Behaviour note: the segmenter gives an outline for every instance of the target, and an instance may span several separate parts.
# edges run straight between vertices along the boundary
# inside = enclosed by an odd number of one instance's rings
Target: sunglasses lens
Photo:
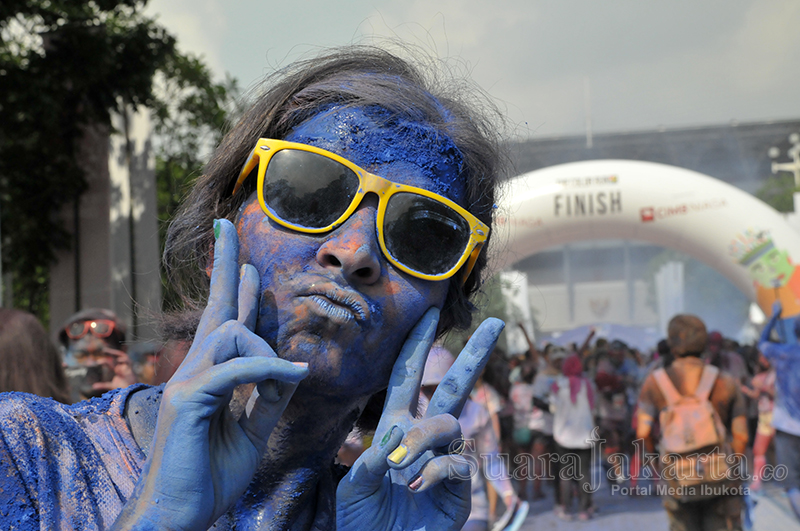
[[[300,150],[286,149],[273,154],[266,171],[264,181],[264,199],[266,204],[277,217],[292,224],[309,228],[320,228],[329,226],[337,220],[348,208],[359,187],[359,178],[353,171],[336,161],[315,153]]]
[[[470,240],[470,228],[466,219],[448,206],[434,199],[412,193],[401,192],[390,196],[384,218],[384,236],[387,249],[396,260],[410,268],[425,274],[434,275],[444,274],[452,270],[462,256]]]
[[[84,321],[80,321],[71,324],[66,327],[65,331],[67,336],[71,339],[77,339],[81,338],[84,334],[85,328]]]
[[[93,334],[97,337],[106,337],[110,335],[112,331],[112,327],[111,322],[107,321],[93,321],[90,325]]]

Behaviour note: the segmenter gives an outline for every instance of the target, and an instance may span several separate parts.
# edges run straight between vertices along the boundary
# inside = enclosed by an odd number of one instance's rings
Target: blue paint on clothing
[[[126,499],[132,492],[145,458],[132,436],[123,414],[127,398],[130,393],[144,387],[140,385],[110,392],[100,397],[71,406],[66,406],[52,400],[22,393],[0,393],[0,490],[3,502],[0,506],[0,530],[41,530],[106,529],[115,521]]]

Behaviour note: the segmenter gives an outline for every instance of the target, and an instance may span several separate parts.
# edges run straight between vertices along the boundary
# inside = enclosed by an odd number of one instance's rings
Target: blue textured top
[[[83,530],[106,529],[115,521],[141,472],[145,457],[133,437],[124,415],[125,404],[129,395],[144,386],[137,385],[107,393],[101,397],[67,406],[49,399],[22,393],[0,393],[0,529],[5,531],[20,530]]]

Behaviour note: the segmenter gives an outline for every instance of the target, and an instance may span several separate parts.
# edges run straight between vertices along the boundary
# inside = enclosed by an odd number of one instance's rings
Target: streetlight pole
[[[795,187],[800,188],[800,133],[794,133],[789,136],[789,141],[792,145],[787,152],[787,154],[792,160],[792,162],[782,163],[772,162],[772,173],[774,174],[780,171],[786,171],[794,174]]]

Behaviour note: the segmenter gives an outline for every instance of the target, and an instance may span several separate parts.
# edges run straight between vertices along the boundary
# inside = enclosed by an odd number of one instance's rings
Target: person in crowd
[[[166,383],[177,370],[180,365],[185,358],[191,346],[191,341],[184,338],[177,339],[173,338],[167,340],[160,349],[157,357],[155,361],[155,367],[153,379],[153,384],[158,385]]]
[[[468,398],[458,419],[464,439],[463,455],[467,457],[471,465],[471,512],[462,531],[487,531],[493,518],[490,511],[487,487],[490,482],[503,501],[504,506],[513,513],[517,510],[519,501],[511,483],[510,476],[503,461],[499,456],[499,442],[492,424],[491,413],[480,403]],[[421,382],[421,391],[429,404],[438,388],[446,377],[447,372],[455,362],[455,358],[445,347],[436,345],[432,348],[426,362]]]
[[[0,393],[15,391],[33,394],[50,398],[63,403],[70,403],[70,395],[67,381],[63,368],[62,360],[57,349],[50,340],[46,331],[35,316],[27,312],[11,308],[0,308]]]
[[[482,374],[476,383],[470,395],[470,399],[486,408],[490,415],[491,423],[496,439],[501,450],[504,450],[501,422],[501,415],[507,418],[513,415],[513,409],[507,407],[506,400],[496,388],[489,382],[507,381],[507,371],[501,371],[499,367],[506,367],[506,357],[503,350],[497,347],[492,353]],[[487,485],[487,495],[489,502],[489,521],[494,521],[497,509],[498,493],[490,481]]]
[[[494,209],[494,195],[503,162],[495,127],[480,104],[464,96],[464,85],[432,81],[428,73],[384,50],[350,46],[295,64],[280,73],[224,137],[169,228],[164,256],[169,279],[187,298],[184,330],[194,330],[192,347],[164,388],[135,385],[65,409],[24,395],[0,399],[0,490],[15,503],[0,514],[0,528],[87,529],[253,529],[267,522],[273,530],[300,529],[461,529],[470,513],[469,463],[461,456],[439,450],[462,438],[458,416],[504,325],[497,318],[483,321],[446,375],[422,419],[414,416],[426,356],[435,338],[456,327],[468,327],[473,307],[468,300],[481,284]],[[357,420],[373,422],[376,442],[346,471],[334,465],[334,457]],[[362,419],[371,397],[387,390],[380,418]],[[199,290],[207,295],[192,305],[190,295]]]
[[[577,492],[578,510],[577,518],[582,521],[589,520],[594,512],[591,490],[591,467],[593,431],[595,426],[593,413],[595,393],[591,381],[583,375],[583,365],[580,357],[574,354],[564,360],[561,373],[553,384],[553,397],[551,408],[554,417],[553,424],[553,434],[563,473],[560,479],[560,503],[555,506],[555,513],[561,518],[567,520],[571,518],[570,514],[574,491]]]
[[[740,383],[745,383],[749,375],[746,362],[743,358],[735,349],[735,344],[731,341],[727,339],[718,331],[714,331],[709,333],[706,361],[731,375],[736,380]]]
[[[762,332],[758,346],[759,351],[765,356],[776,372],[775,389],[775,398],[772,416],[772,424],[775,430],[774,441],[777,462],[786,466],[787,475],[782,482],[796,516],[800,519],[800,343],[784,344],[774,343],[769,339],[782,313],[781,302],[776,302],[772,309],[772,315]],[[800,339],[800,316],[794,321],[794,335]]]
[[[62,326],[58,337],[64,353],[65,370],[69,380],[73,402],[100,395],[108,390],[127,387],[137,381],[126,352],[125,339],[126,330],[124,325],[113,311],[99,308],[90,308],[72,315]]]
[[[536,373],[532,383],[533,403],[533,409],[529,419],[528,426],[531,431],[532,445],[532,455],[535,467],[535,479],[533,483],[533,499],[545,498],[542,488],[544,478],[552,479],[554,483],[554,497],[557,504],[560,498],[558,468],[558,461],[554,459],[548,459],[542,456],[555,453],[555,447],[553,437],[553,416],[550,410],[553,383],[561,373],[562,364],[568,353],[564,348],[554,345],[547,351],[546,365]]]
[[[537,482],[535,465],[532,461],[533,449],[533,440],[532,431],[530,426],[534,410],[533,400],[534,396],[533,382],[536,372],[532,364],[524,364],[521,370],[519,380],[511,384],[510,401],[513,406],[513,428],[512,462],[516,464],[515,477],[520,483],[519,490],[523,498],[529,498],[530,486]]]
[[[607,459],[629,448],[631,417],[632,409],[629,398],[630,391],[636,388],[638,372],[638,367],[634,361],[627,356],[627,346],[621,340],[614,340],[609,345],[606,353],[598,357],[594,380],[598,390],[598,406],[597,411],[601,438],[606,440],[606,445],[603,450]],[[625,471],[621,469],[621,460],[606,463],[613,472],[614,477],[617,482],[623,481]]]
[[[584,370],[586,374],[593,378],[596,373],[596,367],[599,359],[600,359],[607,355],[609,344],[608,339],[601,337],[595,341],[593,349],[586,350],[583,358]]]
[[[741,391],[758,405],[758,422],[755,434],[755,440],[753,444],[753,478],[751,484],[751,489],[758,490],[762,487],[763,473],[767,463],[766,455],[775,433],[772,421],[775,392],[776,373],[765,356],[760,355],[760,365],[761,371],[752,378],[751,386],[741,385]]]
[[[668,368],[674,360],[668,341],[663,339],[658,342],[656,350],[657,354],[657,358],[653,360],[655,362],[651,370],[655,368]]]
[[[130,345],[126,350],[136,382],[151,385],[155,384],[156,370],[162,347],[154,341],[144,341]]]
[[[717,464],[726,462],[727,433],[731,435],[730,445],[734,453],[740,455],[745,451],[747,443],[746,406],[737,381],[729,375],[706,363],[700,358],[706,347],[708,335],[703,321],[692,315],[678,314],[668,323],[668,341],[675,360],[668,368],[654,371],[645,381],[640,392],[638,408],[637,437],[643,439],[646,451],[652,453],[655,448],[652,428],[656,417],[660,417],[662,460],[669,451],[676,435],[687,439],[684,443],[703,444],[705,440],[695,440],[701,434],[708,435],[711,445],[695,448],[690,446],[689,455],[710,455]],[[736,531],[743,529],[741,516],[743,507],[741,491],[734,489],[728,491],[711,489],[711,495],[702,495],[698,482],[696,491],[683,485],[671,486],[673,490],[666,493],[663,502],[669,519],[671,531],[686,530],[709,531],[725,530]],[[696,414],[682,419],[680,414],[660,415],[684,397],[694,395],[692,404],[701,405],[709,402],[715,414],[704,416]],[[703,468],[694,463],[697,476],[703,470],[715,470],[714,474],[728,478],[727,472],[715,465]],[[679,458],[675,468],[681,467],[685,457],[678,453],[667,455],[671,459]],[[668,421],[686,429],[674,429],[664,424]]]

